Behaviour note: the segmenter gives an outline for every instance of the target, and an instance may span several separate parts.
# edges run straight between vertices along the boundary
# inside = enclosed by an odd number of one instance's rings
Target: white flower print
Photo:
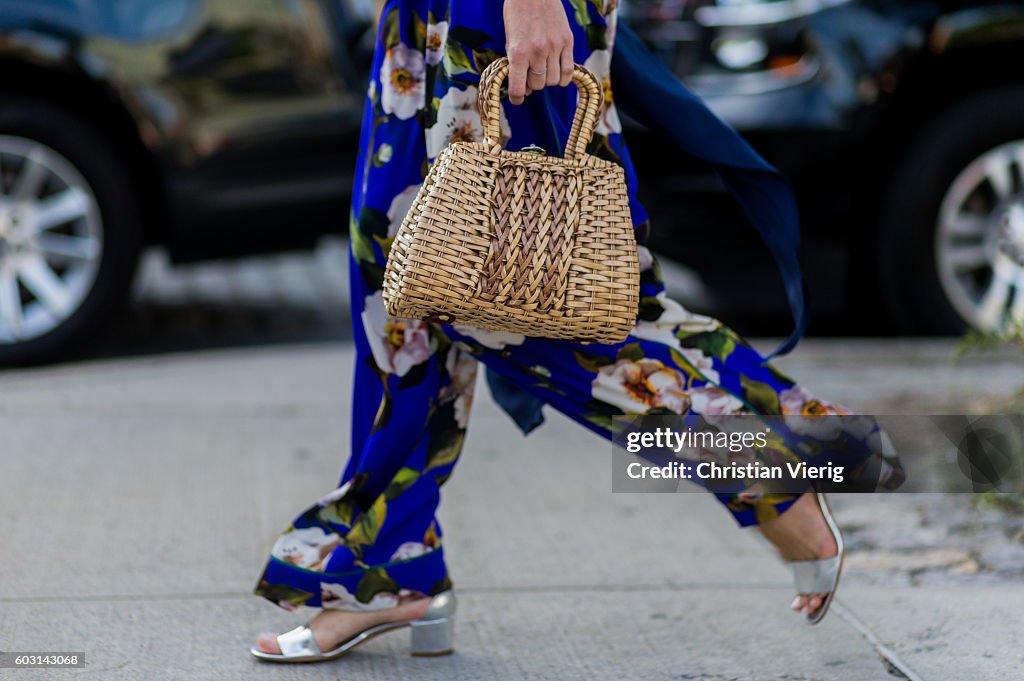
[[[638,245],[637,248],[639,264],[639,271],[642,272],[649,270],[653,267],[654,259],[652,254],[648,247],[642,245]]]
[[[308,569],[322,569],[321,563],[340,542],[339,534],[329,533],[320,528],[312,527],[292,530],[281,535],[277,540],[271,551],[271,555],[285,562]]]
[[[606,31],[605,40],[608,51],[613,51],[616,32],[617,30],[618,6],[618,0],[606,0],[604,8]]]
[[[801,386],[794,386],[779,393],[780,405],[786,426],[799,434],[825,440],[837,439],[843,430],[842,419],[826,417],[848,413],[844,408],[819,400]]]
[[[858,416],[849,415],[846,409],[838,405],[833,404],[832,408],[837,409],[837,413],[845,417],[839,420],[843,423],[843,430],[854,437],[859,439],[868,441],[872,446],[874,451],[879,451],[879,447],[873,446],[881,444],[876,434],[881,433],[880,427],[874,419],[868,417],[857,415]]]
[[[398,594],[381,592],[373,596],[368,603],[361,603],[342,584],[321,582],[321,599],[323,608],[358,612],[379,610],[395,607],[399,604]]]
[[[678,302],[668,297],[664,291],[656,295],[656,300],[663,310],[662,314],[654,321],[639,321],[630,335],[666,344],[678,348],[680,344],[675,334],[681,331],[688,334],[706,331],[713,331],[721,327],[721,323],[713,318],[691,312],[682,307]]]
[[[411,208],[415,198],[422,184],[415,184],[409,186],[393,198],[387,212],[387,216],[389,220],[389,224],[386,237],[391,238],[395,236],[402,222]]]
[[[449,23],[445,21],[428,25],[426,39],[426,63],[430,65],[436,65],[442,60],[444,48],[448,33]]]
[[[525,336],[518,334],[503,332],[485,330],[474,327],[461,325],[453,325],[452,328],[457,333],[471,338],[481,345],[490,349],[500,350],[508,346],[516,346],[525,343]]]
[[[689,394],[694,412],[707,416],[727,415],[746,412],[743,402],[731,394],[715,386],[707,385],[691,390]]]
[[[718,384],[720,380],[719,374],[713,367],[713,362],[712,358],[705,355],[699,350],[692,348],[679,348],[678,352],[699,372],[704,379],[713,384]]]
[[[454,407],[456,422],[459,428],[463,429],[467,428],[474,393],[477,370],[477,363],[472,355],[455,345],[449,352],[446,362],[446,369],[452,382],[443,390],[442,398],[456,397]]]
[[[668,297],[664,291],[655,296],[664,311],[657,322],[671,324],[678,330],[694,333],[718,330],[721,326],[721,322],[711,317],[691,312],[676,301]]]
[[[680,414],[689,412],[690,401],[685,391],[685,378],[678,370],[666,366],[659,360],[645,358],[638,360],[621,359],[612,364],[601,367],[592,382],[592,397],[620,408],[626,413],[645,413],[651,409],[663,407]]]
[[[387,143],[383,143],[378,148],[376,155],[378,161],[382,164],[388,163],[393,156],[393,146]]]
[[[583,65],[593,72],[601,84],[603,96],[603,101],[601,113],[596,130],[597,134],[606,135],[622,132],[622,127],[612,97],[610,70],[611,58],[611,51],[607,49],[594,50]]]
[[[402,377],[413,367],[427,360],[431,354],[428,324],[420,320],[400,319],[387,315],[383,302],[383,291],[378,291],[366,297],[362,314],[362,321],[375,362],[382,371]]]
[[[422,542],[405,542],[399,546],[388,561],[395,561],[415,558],[427,553],[433,549]]]
[[[318,501],[318,505],[322,507],[327,505],[343,497],[348,491],[352,484],[352,480],[349,480],[323,497]]]
[[[427,153],[430,158],[434,158],[452,141],[470,142],[481,141],[483,137],[483,127],[478,107],[478,89],[472,85],[463,89],[452,87],[444,94],[440,101],[435,124],[426,130],[426,139]],[[499,114],[501,137],[500,141],[503,145],[512,134],[503,108]]]
[[[713,384],[719,383],[720,378],[718,372],[713,367],[713,359],[705,355],[698,349],[681,347],[680,342],[675,333],[680,328],[680,324],[663,323],[661,319],[656,322],[639,321],[630,334],[634,337],[649,340],[669,346],[676,350],[704,379]]]
[[[424,88],[425,70],[423,54],[399,43],[388,50],[380,70],[380,78],[382,86],[381,105],[385,113],[393,114],[400,119],[410,119],[424,104]]]

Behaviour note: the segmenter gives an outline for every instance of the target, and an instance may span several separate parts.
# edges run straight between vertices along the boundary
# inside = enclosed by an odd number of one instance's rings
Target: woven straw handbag
[[[639,297],[639,264],[623,169],[615,163],[586,154],[603,102],[603,91],[592,72],[576,64],[573,79],[580,94],[564,158],[547,156],[536,146],[515,153],[500,146],[500,90],[508,72],[508,59],[500,58],[482,73],[479,100],[484,136],[483,142],[453,142],[439,153],[390,247],[383,283],[384,304],[390,315],[527,335],[584,342],[614,343],[623,341],[635,324]]]

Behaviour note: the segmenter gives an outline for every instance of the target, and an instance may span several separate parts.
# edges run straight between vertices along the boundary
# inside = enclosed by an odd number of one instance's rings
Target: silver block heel
[[[423,617],[410,623],[410,651],[412,656],[436,656],[449,654],[453,652],[454,624],[456,605],[455,593],[449,590],[434,596],[428,609]]]
[[[281,663],[303,663],[329,661],[343,656],[362,643],[378,635],[406,627],[411,628],[411,654],[415,656],[438,656],[453,653],[454,621],[456,602],[454,592],[450,590],[434,595],[424,616],[417,620],[392,622],[377,625],[357,633],[330,651],[324,652],[320,650],[308,625],[301,625],[276,637],[281,650],[280,654],[267,653],[257,648],[251,648],[251,654],[262,661]]]

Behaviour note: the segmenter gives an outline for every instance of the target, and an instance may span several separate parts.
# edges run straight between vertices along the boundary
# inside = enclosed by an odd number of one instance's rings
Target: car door
[[[169,190],[176,217],[170,245],[177,260],[240,251],[239,239],[249,241],[253,251],[303,245],[325,230],[342,230],[345,221],[341,211],[350,180],[361,111],[362,90],[338,76],[335,23],[327,3],[316,0],[207,0],[202,16],[186,42],[168,51],[164,86],[182,104],[188,120],[168,147],[165,162],[171,172]]]

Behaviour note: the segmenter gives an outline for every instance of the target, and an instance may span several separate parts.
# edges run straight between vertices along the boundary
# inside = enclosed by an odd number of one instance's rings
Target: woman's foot
[[[805,492],[791,506],[774,519],[762,523],[758,526],[762,533],[779,551],[783,559],[788,561],[815,560],[837,556],[838,549],[835,539],[817,503],[814,492]],[[792,609],[800,613],[809,614],[816,612],[823,604],[827,593],[815,593],[813,594],[798,594],[791,605]]]
[[[310,620],[309,625],[319,649],[324,652],[328,652],[359,633],[371,627],[386,623],[419,619],[426,613],[431,601],[430,597],[422,597],[402,603],[395,607],[382,610],[363,612],[354,612],[339,610],[323,610]],[[257,639],[257,647],[266,653],[281,654],[275,633],[261,633]]]

